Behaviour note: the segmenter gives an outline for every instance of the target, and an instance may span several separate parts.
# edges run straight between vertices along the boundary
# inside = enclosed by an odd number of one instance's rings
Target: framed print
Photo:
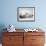
[[[30,21],[28,22],[35,21],[35,7],[18,7],[17,10],[17,20],[20,21],[26,21],[24,22],[28,21],[26,22]]]

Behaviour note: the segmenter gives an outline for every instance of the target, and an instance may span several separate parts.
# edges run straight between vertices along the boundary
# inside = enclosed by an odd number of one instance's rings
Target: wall
[[[22,28],[20,29],[27,28],[35,28],[39,27],[43,29],[44,29],[45,33],[46,31],[46,7],[45,3],[46,5],[46,0],[0,0],[0,31],[2,31],[2,29],[6,27],[10,24],[12,24],[17,28]],[[35,7],[35,22],[18,22],[17,19],[17,7]]]
[[[28,28],[31,27],[29,28],[34,27],[32,28],[36,27],[39,27],[46,28],[46,20],[45,22],[46,18],[46,7],[45,3],[46,5],[46,0],[0,0],[0,8],[1,6],[0,13],[1,11],[0,18],[0,25],[4,26],[2,27],[9,25],[9,24],[13,24],[16,28]],[[28,7],[35,7],[35,22],[18,22],[17,19],[17,7],[25,7],[23,6]]]

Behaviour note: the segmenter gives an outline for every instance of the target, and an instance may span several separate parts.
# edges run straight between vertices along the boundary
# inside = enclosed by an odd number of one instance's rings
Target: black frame
[[[35,7],[17,7],[17,21],[22,22],[35,22]],[[34,20],[21,20],[23,21],[19,20],[19,9],[21,8],[33,8],[34,10]]]

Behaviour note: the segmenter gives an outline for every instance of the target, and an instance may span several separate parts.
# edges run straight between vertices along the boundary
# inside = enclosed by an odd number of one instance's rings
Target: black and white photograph
[[[17,10],[17,16],[18,18],[17,17],[18,21],[35,21],[35,7],[18,7]]]

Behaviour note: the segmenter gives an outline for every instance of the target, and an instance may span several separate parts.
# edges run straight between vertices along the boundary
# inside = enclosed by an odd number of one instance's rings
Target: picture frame
[[[29,22],[27,21],[31,22],[34,22],[35,20],[35,7],[18,7],[17,10],[17,20],[21,22]]]

